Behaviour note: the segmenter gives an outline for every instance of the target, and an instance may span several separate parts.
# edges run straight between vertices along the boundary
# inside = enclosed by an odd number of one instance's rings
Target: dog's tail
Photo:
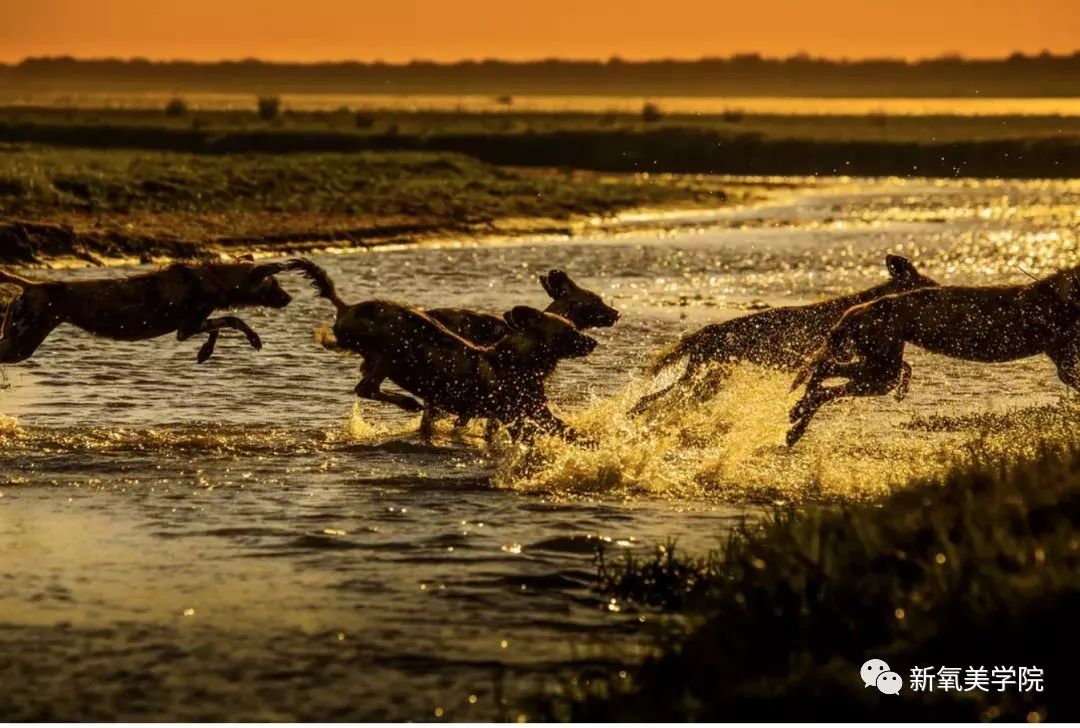
[[[818,368],[827,362],[836,360],[838,353],[844,350],[846,344],[850,334],[852,324],[860,313],[859,306],[848,310],[826,335],[821,344],[803,359],[791,388],[792,392],[807,382]]]
[[[288,269],[300,272],[301,275],[308,279],[312,286],[318,292],[319,296],[325,298],[331,302],[339,312],[349,306],[339,296],[332,280],[324,269],[310,260],[302,258],[297,258],[288,261]]]
[[[662,349],[648,365],[645,373],[650,376],[655,376],[664,370],[690,355],[697,345],[701,332],[701,330],[685,334],[675,342]]]

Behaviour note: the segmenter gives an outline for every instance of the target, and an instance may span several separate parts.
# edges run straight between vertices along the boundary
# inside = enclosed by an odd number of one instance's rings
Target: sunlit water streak
[[[313,344],[313,329],[331,314],[298,280],[284,280],[297,299],[287,310],[243,313],[264,338],[265,350],[253,353],[239,337],[225,336],[210,363],[197,367],[193,342],[102,343],[65,326],[27,363],[5,369],[11,387],[0,394],[0,621],[4,622],[1,713],[11,717],[429,718],[503,717],[494,697],[546,684],[558,667],[640,652],[638,614],[591,591],[592,555],[598,542],[639,549],[674,536],[691,551],[716,547],[732,525],[777,503],[834,503],[874,499],[918,476],[933,476],[983,450],[1025,453],[1047,438],[1071,439],[1077,409],[1045,360],[982,367],[909,351],[915,373],[910,398],[845,402],[826,409],[797,449],[784,448],[789,376],[745,367],[705,404],[677,400],[637,420],[624,414],[642,393],[662,383],[642,380],[641,364],[679,332],[768,303],[809,301],[880,281],[884,252],[902,252],[942,282],[1005,282],[1076,262],[1080,186],[1075,183],[841,181],[764,207],[711,217],[703,226],[666,234],[594,232],[561,241],[439,245],[320,257],[349,300],[383,295],[423,305],[458,305],[499,310],[520,302],[544,303],[535,275],[558,265],[614,302],[624,315],[589,359],[562,366],[550,388],[557,409],[595,442],[589,447],[544,437],[527,449],[500,438],[485,446],[479,422],[463,433],[443,427],[431,443],[417,436],[418,418],[370,402],[354,406],[355,360],[326,353]]]
[[[907,116],[951,115],[958,116],[1007,115],[1011,116],[1080,115],[1080,99],[1067,97],[1009,98],[873,97],[651,96],[553,95],[521,95],[513,97],[509,105],[504,97],[479,94],[330,94],[306,93],[281,95],[283,107],[298,111],[334,111],[342,109],[377,109],[381,110],[506,113],[537,112],[618,113],[639,114],[644,100],[659,103],[664,112],[676,114],[723,114],[727,112],[775,115],[820,115],[824,116],[877,114]],[[17,106],[55,106],[69,108],[161,109],[177,94],[170,92],[94,92],[0,91],[0,103]],[[190,108],[206,110],[254,110],[256,99],[251,93],[195,92],[182,94]]]

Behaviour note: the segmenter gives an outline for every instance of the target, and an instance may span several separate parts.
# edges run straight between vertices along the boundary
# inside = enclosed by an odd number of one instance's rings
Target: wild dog
[[[599,295],[577,284],[563,270],[553,269],[547,274],[539,276],[539,282],[553,300],[544,311],[568,319],[578,330],[612,327],[621,316],[618,311],[604,302]],[[459,308],[426,309],[427,314],[464,339],[480,345],[493,345],[508,333],[508,326],[502,316]],[[427,434],[433,432],[439,411],[430,407],[425,410],[420,429]],[[459,417],[454,426],[464,427],[471,418]]]
[[[906,342],[935,353],[976,362],[1004,362],[1045,354],[1055,363],[1060,380],[1073,389],[1080,389],[1080,266],[1025,285],[982,287],[944,286],[888,296],[849,309],[827,336],[822,345],[807,357],[793,384],[792,391],[805,383],[807,389],[790,414],[793,425],[786,438],[790,446],[801,438],[819,407],[841,397],[882,395],[910,373],[902,359]],[[823,381],[836,377],[849,379],[842,384],[825,388]]]
[[[887,255],[885,259],[889,280],[876,286],[851,294],[808,305],[774,308],[722,322],[708,325],[684,336],[657,356],[647,369],[647,374],[654,376],[683,359],[687,360],[685,371],[677,381],[667,387],[645,396],[631,409],[631,414],[640,414],[652,404],[678,388],[684,388],[694,383],[701,369],[712,362],[719,365],[714,377],[693,388],[692,393],[699,398],[704,398],[736,363],[746,362],[781,371],[795,371],[850,306],[900,292],[938,286],[935,281],[921,274],[909,260],[897,255]],[[898,391],[898,397],[903,397],[903,391]]]
[[[0,363],[20,362],[32,356],[49,334],[62,323],[69,323],[97,336],[128,341],[149,339],[175,332],[180,342],[204,332],[209,336],[197,353],[197,362],[205,362],[212,354],[222,329],[236,329],[244,334],[253,349],[261,349],[261,340],[257,333],[237,316],[209,317],[215,310],[261,306],[280,309],[290,304],[291,298],[273,275],[289,268],[289,263],[255,263],[247,258],[233,262],[209,263],[177,263],[157,271],[121,278],[68,281],[37,281],[0,271],[0,283],[19,288],[19,294],[7,307],[0,329]]]
[[[566,318],[578,329],[611,327],[618,321],[620,314],[616,309],[606,304],[599,295],[578,285],[563,271],[554,268],[548,274],[539,276],[540,284],[553,300],[543,311]],[[427,314],[461,337],[480,345],[492,345],[508,333],[508,326],[502,316],[458,308],[436,308],[426,310]]]
[[[341,299],[325,269],[306,259],[299,268],[320,295],[332,303],[337,311],[328,346],[362,355],[361,379],[354,390],[359,397],[393,404],[407,411],[418,411],[427,406],[463,417],[484,417],[507,424],[513,437],[521,436],[528,425],[549,433],[573,434],[549,409],[543,383],[561,359],[587,356],[594,348],[597,341],[579,331],[566,319],[525,306],[516,306],[503,316],[509,332],[494,345],[482,347],[455,334],[422,310],[385,300],[372,300],[350,305]],[[414,396],[382,391],[381,386],[388,379]]]

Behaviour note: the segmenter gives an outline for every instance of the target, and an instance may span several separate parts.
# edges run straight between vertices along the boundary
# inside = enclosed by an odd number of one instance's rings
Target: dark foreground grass
[[[547,708],[553,716],[578,720],[924,720],[1074,720],[1080,717],[1076,648],[1080,604],[1080,450],[1047,451],[1040,458],[1020,463],[988,462],[893,495],[878,505],[850,507],[842,511],[781,513],[762,526],[748,527],[733,536],[723,555],[690,560],[663,549],[653,560],[603,566],[602,577],[614,596],[642,604],[681,610],[690,626],[671,630],[661,641],[661,653],[623,679],[578,680],[575,697]],[[909,680],[912,667],[932,667],[967,667],[1036,666],[1045,670],[1044,692],[991,691],[913,692]],[[869,658],[882,658],[905,679],[900,695],[884,695],[859,681],[859,667]]]
[[[8,228],[7,237],[0,229],[0,261],[32,262],[35,251],[50,251],[49,238],[61,254],[65,246],[86,244],[94,254],[173,253],[176,246],[196,248],[207,243],[246,245],[321,240],[361,242],[398,233],[481,231],[508,220],[524,218],[565,222],[577,216],[604,215],[628,208],[723,204],[726,191],[715,181],[554,172],[530,172],[500,168],[461,154],[445,152],[393,152],[261,154],[209,154],[111,149],[70,149],[0,144],[0,220],[60,224],[62,228]]]

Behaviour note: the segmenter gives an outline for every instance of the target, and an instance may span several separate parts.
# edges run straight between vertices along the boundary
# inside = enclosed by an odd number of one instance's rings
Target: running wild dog
[[[553,300],[544,311],[567,319],[579,329],[612,327],[618,320],[620,315],[618,311],[605,303],[599,295],[576,284],[567,273],[554,268],[548,274],[539,276],[540,283]],[[463,338],[480,345],[492,345],[508,333],[508,326],[501,316],[458,308],[437,308],[425,310],[427,314]]]
[[[485,417],[507,424],[513,437],[521,436],[528,425],[550,433],[572,434],[564,423],[549,411],[543,382],[561,359],[587,356],[595,347],[597,341],[579,331],[566,319],[525,306],[517,306],[503,316],[509,332],[493,346],[480,346],[464,339],[420,310],[389,301],[373,300],[350,305],[341,300],[328,274],[313,261],[298,261],[301,272],[310,280],[320,296],[332,302],[337,312],[332,341],[324,341],[324,346],[355,352],[362,356],[361,379],[354,390],[359,397],[390,403],[408,411],[419,411],[426,406],[463,417]],[[414,396],[382,391],[381,386],[388,379]]]
[[[1006,362],[1045,353],[1056,366],[1059,379],[1073,389],[1080,389],[1080,266],[1025,285],[985,287],[946,286],[893,295],[851,308],[829,333],[821,347],[808,356],[791,389],[806,383],[806,391],[792,411],[788,443],[793,445],[802,436],[818,409],[832,400],[845,397],[882,395],[890,391],[904,374],[903,351],[908,342],[935,353],[976,362]],[[832,377],[846,378],[848,382],[826,388],[822,383]]]
[[[246,258],[233,262],[197,264],[177,263],[160,270],[123,278],[70,281],[36,281],[0,271],[0,283],[16,287],[21,292],[7,307],[0,329],[0,363],[15,363],[29,358],[52,331],[62,323],[69,323],[97,336],[128,341],[149,339],[175,332],[181,342],[202,332],[210,335],[197,354],[197,362],[204,362],[212,355],[221,329],[234,329],[244,333],[253,349],[261,349],[261,341],[257,333],[237,316],[209,317],[215,310],[259,306],[283,309],[292,299],[273,276],[290,268],[288,263],[256,263]]]
[[[548,274],[539,276],[540,284],[553,299],[544,312],[564,317],[580,330],[613,326],[618,321],[620,314],[616,309],[606,304],[599,295],[578,285],[563,271],[554,268]],[[478,345],[493,345],[508,333],[508,326],[502,316],[458,308],[426,309],[427,314],[461,337]],[[426,407],[421,424],[421,431],[427,434],[433,433],[440,412],[432,407]],[[471,418],[459,417],[455,423],[455,427],[464,427]]]
[[[720,365],[715,378],[722,379],[733,365],[744,362],[784,371],[795,371],[849,307],[891,294],[939,285],[935,281],[919,273],[908,259],[895,255],[888,255],[884,258],[890,280],[866,290],[808,305],[775,308],[706,326],[682,337],[676,343],[660,353],[649,367],[648,374],[654,376],[685,358],[687,362],[685,371],[674,384],[643,397],[631,410],[631,414],[639,414],[674,390],[691,385],[702,368],[711,363]],[[708,396],[708,386],[697,386],[692,391],[697,398]]]

